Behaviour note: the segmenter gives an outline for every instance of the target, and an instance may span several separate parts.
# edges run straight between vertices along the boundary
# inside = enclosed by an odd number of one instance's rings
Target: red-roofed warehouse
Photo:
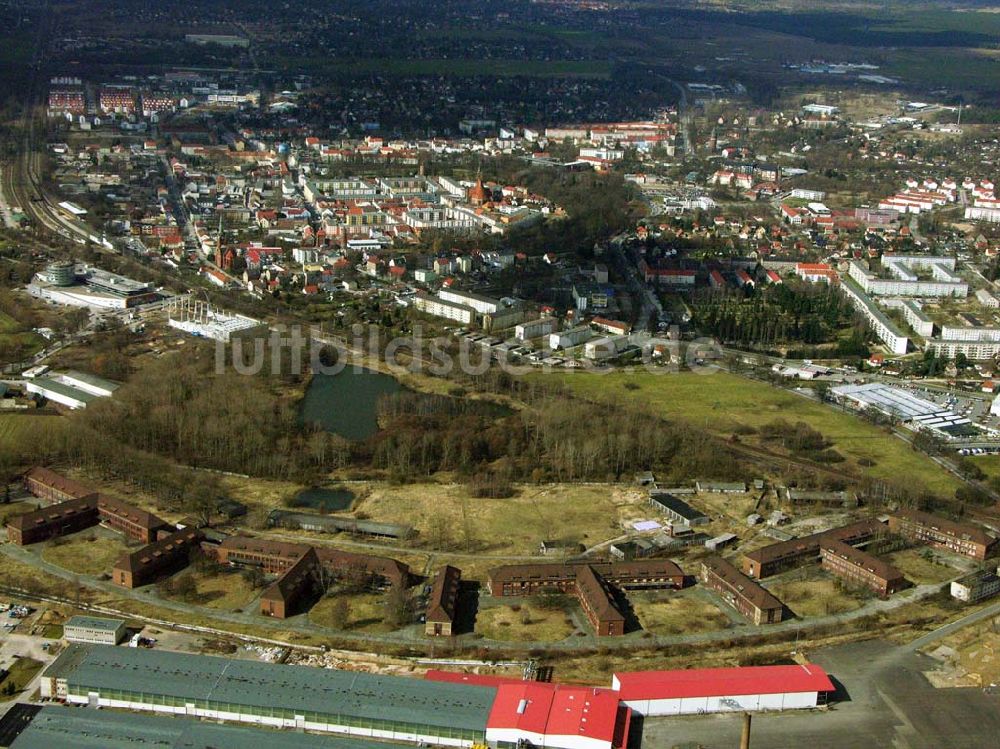
[[[816,664],[792,665],[620,673],[613,674],[612,688],[618,691],[622,702],[639,714],[650,716],[735,711],[778,710],[815,707],[825,701],[828,693],[833,692],[835,688],[825,671]]]

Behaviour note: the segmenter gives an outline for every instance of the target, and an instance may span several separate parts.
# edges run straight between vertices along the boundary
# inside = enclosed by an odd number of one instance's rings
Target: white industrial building
[[[98,398],[111,396],[120,385],[100,377],[70,370],[62,373],[54,373],[25,380],[24,385],[26,391],[72,409],[82,409]]]
[[[127,629],[125,620],[82,616],[73,616],[63,625],[63,638],[70,642],[116,645],[124,639]]]
[[[637,713],[645,717],[742,711],[786,710],[814,708],[826,702],[827,696],[836,690],[825,671],[817,665],[793,665],[614,673],[611,687],[617,691],[622,702]]]
[[[152,284],[137,281],[93,266],[79,265],[67,261],[53,263],[34,277],[27,287],[29,294],[44,301],[67,306],[79,306],[99,310],[132,308],[158,300],[159,296]]]
[[[195,300],[185,297],[173,304],[169,313],[168,322],[169,326],[193,335],[227,343],[234,338],[253,338],[266,336],[269,330],[266,323],[246,316],[223,312],[206,302]]]
[[[599,338],[595,340],[589,341],[584,345],[584,356],[589,359],[598,360],[612,358],[618,355],[626,348],[629,343],[630,338],[626,335]]]
[[[918,428],[926,428],[948,435],[949,430],[968,427],[972,422],[962,416],[933,402],[920,398],[904,389],[878,383],[869,383],[860,385],[846,385],[832,388],[830,392],[838,400],[849,404],[860,410],[872,408],[886,415]]]

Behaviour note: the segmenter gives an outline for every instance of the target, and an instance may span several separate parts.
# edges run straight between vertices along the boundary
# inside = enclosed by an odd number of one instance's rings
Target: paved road
[[[907,645],[910,650],[916,651],[965,627],[994,616],[1000,615],[1000,601],[939,628],[918,638]]]

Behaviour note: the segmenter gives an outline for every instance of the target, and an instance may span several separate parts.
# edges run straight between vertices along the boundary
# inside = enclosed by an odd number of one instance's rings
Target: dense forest
[[[724,343],[767,350],[776,347],[791,344],[817,345],[836,342],[835,356],[866,356],[867,351],[862,330],[859,326],[847,336],[841,334],[855,323],[855,312],[848,301],[833,288],[823,285],[806,285],[776,284],[745,294],[722,294],[712,291],[701,292],[695,299],[693,320],[699,329],[716,337]]]

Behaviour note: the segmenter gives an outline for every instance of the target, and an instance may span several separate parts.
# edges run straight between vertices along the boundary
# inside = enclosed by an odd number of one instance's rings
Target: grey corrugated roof
[[[159,749],[244,749],[266,745],[270,749],[390,749],[397,746],[372,741],[306,734],[203,722],[183,717],[166,717],[65,707],[44,707],[13,743],[10,749]]]
[[[299,666],[279,665],[166,651],[73,644],[45,672],[66,679],[71,692],[86,687],[148,693],[194,701],[203,700],[238,704],[249,708],[294,710],[365,719],[373,719],[477,731],[484,731],[495,694],[494,688],[431,682],[408,678]]]

